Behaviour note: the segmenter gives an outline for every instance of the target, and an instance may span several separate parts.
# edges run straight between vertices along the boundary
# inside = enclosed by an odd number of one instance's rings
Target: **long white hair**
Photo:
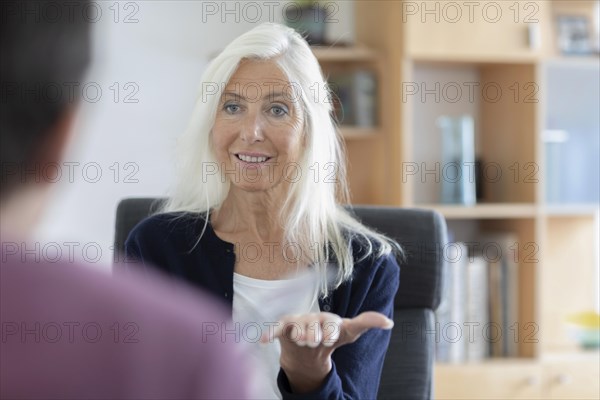
[[[178,180],[170,197],[161,211],[207,214],[214,208],[218,209],[227,196],[230,185],[228,178],[224,180],[211,143],[211,134],[222,92],[242,60],[273,60],[287,77],[299,96],[297,100],[304,111],[305,145],[299,167],[300,175],[292,184],[278,218],[285,233],[284,242],[297,244],[299,249],[308,252],[308,259],[324,276],[327,262],[334,261],[337,266],[333,279],[324,280],[319,289],[322,296],[352,277],[354,261],[351,241],[359,240],[364,249],[362,259],[371,256],[375,250],[380,257],[392,251],[392,246],[401,251],[397,244],[388,238],[367,228],[352,217],[341,205],[349,200],[343,143],[332,115],[331,95],[318,62],[305,40],[293,29],[275,23],[264,23],[240,36],[229,44],[210,64],[202,76],[200,92],[189,127],[178,142]],[[329,176],[334,168],[336,176]]]

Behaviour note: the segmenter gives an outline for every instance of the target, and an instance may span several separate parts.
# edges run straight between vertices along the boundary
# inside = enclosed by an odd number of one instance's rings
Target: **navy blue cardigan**
[[[225,300],[231,311],[233,298],[233,276],[235,260],[234,245],[222,240],[217,236],[209,223],[203,236],[198,243],[205,220],[197,214],[158,214],[150,217],[139,223],[130,234],[125,245],[128,260],[142,262],[144,266],[153,266],[216,295]],[[374,329],[365,333],[355,342],[336,349],[332,356],[332,369],[319,389],[309,394],[293,394],[285,374],[281,369],[278,376],[278,386],[284,399],[376,399],[384,359],[392,331]],[[353,278],[330,293],[328,297],[319,299],[320,310],[334,313],[344,318],[352,318],[364,311],[377,311],[392,319],[394,299],[399,286],[400,269],[393,254],[378,258],[372,256],[355,263]],[[355,260],[362,258],[364,248],[355,240],[352,245]]]

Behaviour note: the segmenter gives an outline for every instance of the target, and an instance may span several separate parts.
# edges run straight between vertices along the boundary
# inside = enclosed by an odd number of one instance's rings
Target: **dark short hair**
[[[40,1],[21,0],[15,1],[0,0],[0,82],[0,157],[1,177],[0,196],[2,200],[23,181],[21,171],[35,164],[39,154],[43,155],[43,146],[48,140],[54,126],[76,100],[72,85],[83,77],[90,60],[90,24],[82,10],[88,5],[87,1],[66,1],[62,0]]]

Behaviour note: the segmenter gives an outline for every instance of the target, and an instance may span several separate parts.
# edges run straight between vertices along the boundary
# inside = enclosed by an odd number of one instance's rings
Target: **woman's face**
[[[212,133],[212,142],[221,170],[228,178],[234,187],[253,192],[272,189],[284,180],[292,181],[300,171],[295,163],[299,162],[302,153],[304,117],[297,92],[276,64],[272,61],[243,60],[225,88],[219,104]]]

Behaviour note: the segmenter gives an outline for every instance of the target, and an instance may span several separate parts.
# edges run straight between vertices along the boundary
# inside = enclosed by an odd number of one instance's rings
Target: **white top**
[[[239,323],[235,330],[240,333],[240,341],[248,344],[253,361],[262,366],[262,372],[256,380],[256,387],[252,392],[262,399],[281,399],[282,396],[277,386],[277,377],[280,367],[279,361],[281,349],[278,339],[266,344],[260,344],[259,340],[262,333],[272,331],[280,317],[289,314],[319,313],[320,309],[316,294],[317,289],[313,274],[306,274],[292,279],[280,280],[261,280],[234,273],[233,286],[233,311],[232,318],[235,323]]]

